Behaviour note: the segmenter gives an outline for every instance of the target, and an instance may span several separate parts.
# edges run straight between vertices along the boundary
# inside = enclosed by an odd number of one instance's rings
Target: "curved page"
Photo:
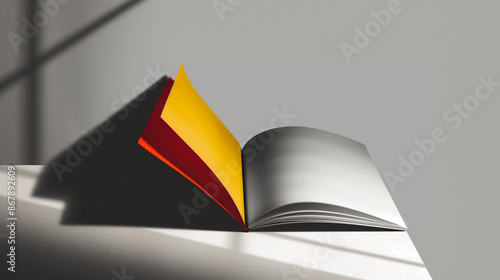
[[[190,82],[184,70],[183,64],[181,65],[169,97],[162,112],[161,117],[189,146],[210,168],[223,184],[233,199],[241,215],[245,220],[244,208],[243,189],[241,159],[241,147],[235,138],[202,99],[198,94]]]
[[[191,181],[210,196],[232,215],[240,224],[244,225],[244,221],[230,195],[220,181],[203,161],[160,117],[162,111],[171,91],[172,85],[176,83],[170,78],[143,132],[139,141],[140,145],[161,160],[169,165]]]
[[[258,222],[259,218],[268,212],[287,205],[302,203],[320,203],[338,206],[362,212],[400,226],[405,227],[404,223],[387,190],[364,145],[342,136],[316,129],[301,127],[287,127],[266,131],[252,138],[243,148],[245,193],[246,197],[248,227],[252,230],[252,223]]]

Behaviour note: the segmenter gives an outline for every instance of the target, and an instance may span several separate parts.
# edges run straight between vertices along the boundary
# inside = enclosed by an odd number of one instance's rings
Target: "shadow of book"
[[[54,198],[64,200],[66,204],[61,224],[135,226],[194,229],[235,231],[243,231],[243,227],[223,208],[203,192],[199,191],[198,187],[178,172],[138,145],[138,141],[164,88],[168,86],[168,77],[163,77],[149,88],[108,119],[71,145],[48,163],[39,178],[33,194],[39,197]],[[188,215],[181,213],[187,209]]]

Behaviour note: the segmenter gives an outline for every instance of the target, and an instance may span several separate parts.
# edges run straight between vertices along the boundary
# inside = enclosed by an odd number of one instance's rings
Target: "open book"
[[[371,160],[365,146],[355,141],[326,131],[302,127],[279,127],[258,134],[242,146],[205,103],[191,84],[182,66],[175,80],[164,77],[98,126],[76,141],[49,162],[40,176],[34,191],[35,196],[65,200],[65,207],[61,221],[63,224],[136,226],[234,231],[262,231],[373,230],[405,230],[405,225],[386,188]]]
[[[139,145],[183,176],[225,210],[246,230],[329,230],[362,228],[396,230],[405,230],[405,225],[399,214],[364,145],[342,136],[317,129],[301,127],[281,127],[262,132],[251,139],[242,148],[236,139],[201,98],[193,87],[182,65],[175,80],[169,79],[138,141]],[[194,197],[193,201],[177,204],[178,212],[187,224],[204,208],[205,200]]]

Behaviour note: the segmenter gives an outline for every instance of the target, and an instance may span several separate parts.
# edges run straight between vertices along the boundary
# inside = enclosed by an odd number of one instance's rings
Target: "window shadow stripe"
[[[6,88],[23,76],[30,73],[34,67],[36,68],[50,59],[71,47],[76,43],[112,20],[137,4],[144,0],[132,0],[127,2],[96,20],[92,23],[85,27],[51,49],[19,69],[20,70],[15,71],[0,81],[0,94],[2,94],[2,90]],[[33,2],[32,0],[27,2]],[[30,40],[36,40],[34,38]]]

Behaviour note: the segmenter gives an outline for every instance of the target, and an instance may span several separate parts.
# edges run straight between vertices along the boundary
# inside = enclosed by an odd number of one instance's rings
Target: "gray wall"
[[[252,136],[267,128],[276,111],[284,108],[296,116],[289,124],[315,127],[341,134],[366,144],[381,175],[390,172],[398,175],[399,155],[406,159],[419,148],[413,141],[431,137],[433,129],[442,128],[447,137],[404,181],[393,184],[383,176],[409,229],[409,233],[434,279],[499,279],[500,271],[494,267],[500,258],[500,242],[495,238],[498,234],[498,179],[500,148],[499,144],[500,87],[461,119],[461,127],[452,128],[458,121],[455,112],[453,121],[444,119],[443,114],[465,100],[471,104],[479,76],[492,75],[494,81],[500,81],[500,1],[400,1],[399,13],[391,15],[391,21],[348,61],[340,48],[342,42],[355,45],[355,26],[363,29],[375,19],[369,12],[385,9],[392,1],[243,1],[219,17],[212,1],[146,1],[135,4],[127,1],[73,1],[59,5],[59,10],[29,43],[20,45],[17,55],[7,37],[8,32],[21,33],[21,18],[30,11],[27,2],[0,0],[0,163],[43,163],[106,117],[149,76],[148,67],[174,76],[182,60],[193,84],[203,98],[242,144]],[[30,127],[34,119],[38,133],[31,137]],[[27,117],[31,105],[37,109],[35,116]],[[35,67],[22,68],[41,57]],[[36,104],[28,102],[34,93]]]

